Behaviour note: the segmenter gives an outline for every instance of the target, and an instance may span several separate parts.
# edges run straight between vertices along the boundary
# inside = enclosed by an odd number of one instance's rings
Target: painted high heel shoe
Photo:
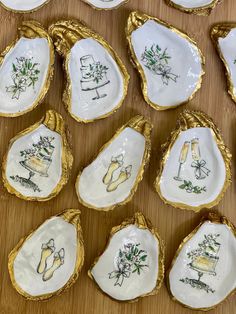
[[[43,281],[47,281],[51,279],[52,278],[54,273],[60,266],[64,264],[64,262],[65,252],[63,248],[59,250],[61,251],[55,253],[54,256],[54,260],[52,265],[49,269],[44,272],[43,277]]]
[[[50,255],[55,251],[54,241],[55,240],[51,239],[46,243],[42,244],[42,249],[40,261],[37,268],[37,272],[40,274],[42,274],[45,270],[47,267],[47,260]]]
[[[130,165],[126,167],[121,169],[120,174],[117,180],[114,181],[110,183],[107,187],[107,192],[111,192],[116,190],[119,185],[123,183],[130,178],[131,175],[132,165]]]
[[[121,154],[116,157],[112,157],[111,160],[111,162],[108,168],[107,172],[104,177],[103,179],[103,183],[106,185],[107,185],[112,181],[113,175],[114,172],[123,165],[123,162],[124,156]]]

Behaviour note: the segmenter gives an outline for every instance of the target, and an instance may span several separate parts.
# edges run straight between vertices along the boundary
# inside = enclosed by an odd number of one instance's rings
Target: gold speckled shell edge
[[[129,202],[133,197],[137,189],[139,182],[142,180],[145,167],[149,162],[151,150],[151,138],[152,124],[142,116],[138,115],[129,120],[127,123],[117,130],[114,136],[105,144],[101,148],[96,156],[89,164],[93,162],[98,157],[100,153],[110,145],[110,143],[114,141],[125,128],[129,127],[133,129],[141,134],[145,137],[145,149],[142,162],[133,187],[128,197],[123,201],[112,206],[99,208],[85,202],[81,197],[78,190],[79,181],[83,171],[83,168],[78,174],[75,186],[77,195],[79,200],[81,204],[89,208],[101,211],[108,211],[112,210],[116,207],[123,205]]]
[[[57,51],[64,59],[63,65],[64,71],[66,75],[66,86],[63,95],[63,102],[66,109],[69,113],[76,121],[86,123],[92,122],[96,120],[105,118],[109,116],[119,109],[123,102],[127,94],[129,81],[129,75],[125,66],[119,57],[110,45],[105,41],[103,37],[99,35],[87,27],[84,22],[77,20],[62,20],[52,24],[49,28],[49,33],[52,38]],[[92,38],[102,45],[108,52],[112,57],[117,64],[121,72],[123,79],[123,83],[124,87],[123,92],[123,96],[121,100],[117,106],[111,111],[103,115],[93,119],[83,119],[73,114],[71,108],[71,98],[72,90],[69,69],[70,50],[77,41],[81,39],[85,39],[88,38]]]
[[[92,4],[88,1],[86,0],[81,0],[84,2],[92,7],[92,8],[101,11],[99,10],[105,11],[109,11],[115,9],[117,9],[123,5],[127,3],[128,3],[129,0],[123,0],[121,3],[114,7],[110,8],[100,8]]]
[[[185,237],[179,246],[176,252],[169,268],[166,274],[166,277],[167,287],[173,301],[175,301],[185,307],[193,310],[208,311],[215,308],[222,303],[231,295],[235,293],[236,289],[230,292],[226,298],[214,306],[213,307],[205,308],[193,308],[186,305],[177,300],[173,295],[170,286],[169,275],[177,258],[183,247],[197,232],[202,225],[206,222],[209,221],[213,223],[215,223],[224,224],[228,226],[236,238],[236,229],[234,225],[224,216],[220,216],[217,212],[210,212],[203,216],[199,224],[190,234]]]
[[[118,226],[113,227],[111,231],[106,245],[104,250],[103,251],[95,260],[88,272],[88,276],[94,281],[99,288],[104,294],[109,296],[110,298],[114,300],[122,303],[127,302],[132,303],[137,301],[141,298],[146,297],[144,296],[156,295],[161,287],[164,277],[165,270],[164,267],[164,254],[165,248],[163,240],[160,237],[156,229],[154,229],[151,223],[141,212],[136,212],[133,218],[129,218],[124,221]],[[119,300],[113,298],[107,294],[100,288],[92,274],[92,268],[95,266],[103,252],[105,252],[109,246],[111,240],[115,233],[116,233],[130,225],[134,225],[141,229],[148,229],[153,235],[157,240],[159,244],[158,249],[159,253],[158,262],[158,274],[155,288],[150,292],[132,300],[123,301]]]
[[[50,2],[50,0],[45,1],[42,5],[41,5],[31,10],[20,10],[10,9],[12,8],[5,6],[0,0],[0,6],[1,6],[8,11],[15,13],[23,14],[32,13],[40,9],[44,6]]]
[[[77,255],[75,267],[74,272],[67,283],[60,289],[52,293],[36,296],[32,296],[27,293],[20,288],[17,284],[14,277],[14,261],[18,253],[24,244],[38,229],[42,225],[40,225],[35,229],[27,236],[21,239],[14,249],[10,253],[8,259],[8,268],[12,284],[19,294],[20,294],[24,297],[29,300],[36,301],[40,301],[49,299],[54,296],[60,294],[73,285],[77,279],[82,268],[84,261],[84,248],[82,230],[80,223],[80,210],[76,209],[68,209],[61,212],[60,214],[56,215],[56,217],[61,217],[63,219],[67,222],[75,226],[77,233]],[[53,216],[47,220],[55,217]]]
[[[126,28],[126,36],[128,43],[130,55],[130,60],[133,65],[139,73],[141,77],[141,87],[144,99],[154,109],[159,111],[163,110],[172,109],[189,102],[194,96],[196,92],[200,89],[202,82],[202,77],[205,73],[204,71],[205,59],[202,53],[194,40],[190,38],[187,34],[171,25],[157,18],[136,11],[132,11],[129,15]],[[152,102],[148,97],[147,88],[147,81],[143,69],[136,56],[133,48],[131,38],[132,32],[143,25],[147,20],[152,20],[161,25],[168,28],[174,32],[178,35],[187,40],[198,49],[199,55],[201,59],[202,71],[197,85],[194,91],[187,101],[184,102],[175,106],[161,106]]]
[[[155,181],[154,186],[157,192],[164,203],[176,208],[191,210],[197,212],[204,208],[210,208],[218,204],[223,197],[224,194],[231,182],[232,173],[231,172],[231,160],[232,156],[229,150],[225,145],[222,138],[221,134],[219,130],[216,126],[211,118],[204,113],[199,111],[194,111],[184,110],[180,115],[178,120],[176,129],[172,132],[170,137],[165,144],[162,145],[163,154],[161,159],[160,166],[157,177]],[[176,140],[181,133],[181,132],[191,128],[195,128],[200,127],[211,128],[212,134],[221,153],[225,164],[226,172],[225,182],[223,187],[221,191],[215,200],[210,203],[201,205],[196,207],[190,206],[183,203],[177,203],[169,201],[162,196],[160,188],[161,177],[166,162],[169,156],[171,150]]]
[[[3,182],[5,186],[9,193],[16,195],[16,196],[25,200],[36,201],[45,201],[49,200],[54,197],[60,192],[64,185],[68,182],[73,162],[73,157],[69,145],[67,141],[65,126],[63,119],[60,114],[59,114],[53,110],[49,110],[41,120],[19,133],[13,138],[10,141],[8,149],[6,154],[3,159],[2,172]],[[48,196],[43,198],[41,197],[29,197],[23,195],[10,185],[6,177],[6,173],[7,157],[12,145],[16,140],[38,128],[43,123],[47,128],[60,134],[62,141],[62,171],[61,178],[57,185],[52,192]]]
[[[235,103],[236,101],[236,97],[234,91],[234,87],[235,89],[233,82],[231,78],[231,72],[227,63],[221,51],[219,44],[219,38],[225,38],[233,28],[236,28],[236,23],[220,23],[213,25],[210,32],[211,38],[218,54],[223,63],[225,68],[226,78],[227,78],[228,92]]]
[[[18,36],[15,41],[5,48],[5,49],[0,55],[0,67],[3,62],[6,55],[16,44],[21,37],[32,39],[37,38],[43,38],[47,39],[50,51],[50,57],[48,69],[47,76],[45,80],[45,83],[38,97],[32,105],[27,109],[23,111],[15,113],[6,113],[0,112],[0,116],[7,117],[16,117],[24,114],[32,110],[42,102],[49,89],[51,81],[53,77],[54,71],[54,60],[55,60],[53,43],[46,31],[39,22],[35,21],[24,21],[18,29]]]
[[[213,1],[209,4],[204,6],[192,8],[187,8],[183,6],[179,5],[175,3],[174,4],[172,0],[165,0],[165,1],[169,6],[174,7],[174,8],[189,14],[193,14],[205,16],[208,16],[211,12],[216,6],[219,2],[220,4],[220,0],[211,0]]]

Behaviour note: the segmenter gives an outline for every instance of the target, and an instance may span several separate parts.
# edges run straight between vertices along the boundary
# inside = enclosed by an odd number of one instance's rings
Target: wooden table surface
[[[172,208],[163,204],[154,189],[153,184],[159,164],[160,154],[160,146],[167,138],[170,132],[175,126],[178,115],[184,108],[201,109],[211,116],[222,131],[225,142],[233,154],[233,182],[217,209],[236,225],[235,203],[236,199],[235,169],[236,157],[236,106],[227,93],[224,70],[209,37],[209,28],[215,22],[236,20],[236,0],[223,0],[209,17],[187,15],[167,6],[163,0],[131,0],[125,5],[114,11],[96,11],[79,0],[52,0],[49,4],[35,13],[22,15],[8,12],[0,7],[0,50],[4,49],[6,45],[15,38],[17,26],[24,20],[35,19],[39,21],[46,27],[55,20],[63,18],[80,18],[106,39],[122,58],[131,76],[128,95],[121,109],[110,117],[87,125],[79,124],[66,113],[61,100],[64,83],[61,61],[57,55],[54,80],[44,102],[33,111],[19,118],[0,118],[0,159],[6,151],[9,140],[17,133],[40,119],[47,109],[52,108],[60,112],[69,126],[74,158],[72,175],[68,184],[55,199],[42,203],[23,201],[7,193],[1,181],[0,192],[0,214],[1,218],[0,239],[0,313],[35,314],[41,313],[54,314],[58,313],[101,314],[173,314],[198,313],[185,308],[171,300],[164,281],[158,295],[145,298],[133,304],[122,304],[111,300],[100,292],[87,275],[87,271],[94,259],[104,248],[107,236],[113,226],[119,224],[127,217],[132,216],[135,211],[140,210],[150,219],[159,232],[166,245],[166,257],[165,264],[167,269],[180,242],[198,223],[203,212],[197,213]],[[157,112],[144,102],[141,92],[139,76],[129,61],[124,30],[128,15],[134,8],[160,18],[188,32],[197,42],[206,58],[205,74],[202,87],[193,100],[188,105],[164,112]],[[11,284],[7,268],[8,254],[21,238],[50,216],[66,208],[79,208],[82,212],[81,218],[86,252],[85,262],[81,275],[75,284],[62,295],[42,303],[27,301],[14,290]],[[75,193],[74,184],[78,171],[89,162],[103,144],[112,137],[114,131],[136,114],[141,114],[151,119],[154,125],[151,161],[132,201],[126,205],[111,212],[104,213],[88,209],[79,204]],[[236,296],[232,296],[210,313],[225,314],[236,314]]]

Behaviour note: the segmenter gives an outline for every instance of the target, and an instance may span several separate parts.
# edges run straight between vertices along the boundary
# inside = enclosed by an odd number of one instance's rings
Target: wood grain
[[[154,190],[153,185],[160,159],[160,145],[164,142],[175,125],[177,116],[185,107],[203,110],[211,116],[222,131],[225,141],[233,155],[233,183],[217,209],[236,224],[236,212],[234,207],[236,200],[235,170],[236,154],[236,107],[227,93],[223,67],[214,49],[209,37],[209,28],[213,23],[223,21],[235,21],[236,5],[235,0],[224,0],[212,13],[210,17],[191,16],[168,7],[163,0],[130,0],[128,4],[117,10],[109,12],[95,11],[80,0],[52,0],[49,4],[37,12],[25,15],[13,14],[0,8],[0,49],[3,50],[16,35],[16,29],[22,20],[36,19],[46,26],[60,18],[81,18],[91,27],[105,37],[121,57],[126,65],[131,76],[128,95],[121,109],[116,113],[107,119],[86,125],[77,123],[66,113],[61,100],[64,85],[61,61],[57,56],[54,80],[44,103],[32,112],[18,118],[0,118],[0,159],[6,151],[9,140],[17,133],[40,119],[46,109],[53,108],[61,113],[70,129],[74,158],[73,173],[69,183],[55,199],[44,203],[26,202],[8,194],[1,183],[0,190],[0,207],[1,217],[0,240],[0,313],[49,314],[63,313],[98,314],[166,314],[173,313],[177,314],[198,313],[184,308],[170,299],[165,282],[157,296],[145,298],[137,303],[131,304],[123,304],[112,301],[101,293],[87,275],[87,271],[94,259],[101,251],[105,245],[107,236],[113,226],[118,224],[125,218],[130,216],[137,210],[142,210],[158,229],[166,245],[166,268],[168,268],[179,243],[198,223],[203,212],[196,214],[192,212],[175,209],[164,205]],[[141,94],[139,77],[129,61],[124,30],[129,12],[135,8],[165,20],[186,31],[197,41],[206,59],[206,72],[201,89],[191,103],[173,110],[162,112],[157,112],[145,103]],[[82,224],[84,235],[86,254],[85,263],[80,278],[66,293],[47,302],[37,303],[26,301],[15,291],[11,285],[7,267],[7,256],[10,251],[22,237],[50,216],[66,208],[80,208],[82,212]],[[77,201],[74,184],[79,169],[87,164],[105,142],[110,139],[116,129],[136,114],[141,114],[150,118],[154,125],[151,161],[137,192],[130,203],[112,212],[100,213],[83,207]],[[236,297],[232,296],[210,314],[235,314]]]

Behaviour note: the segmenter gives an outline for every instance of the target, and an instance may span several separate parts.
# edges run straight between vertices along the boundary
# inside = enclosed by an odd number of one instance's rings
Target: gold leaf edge
[[[137,115],[129,120],[129,121],[117,130],[110,140],[103,145],[93,159],[89,162],[87,166],[86,166],[80,170],[76,180],[75,187],[77,196],[80,203],[84,206],[94,210],[103,211],[110,211],[117,207],[124,205],[130,201],[133,197],[137,189],[139,184],[143,178],[144,172],[149,162],[151,150],[151,133],[153,126],[149,120],[140,115]],[[119,135],[126,127],[132,128],[141,134],[145,137],[145,148],[141,165],[134,184],[132,188],[128,197],[123,201],[119,203],[109,206],[100,208],[85,202],[80,196],[78,187],[79,185],[79,181],[84,169],[92,163],[96,159],[97,159],[101,152],[109,146]],[[147,128],[145,130],[141,130],[137,127],[139,122],[145,123]]]
[[[189,14],[194,14],[203,16],[207,16],[210,15],[211,11],[216,7],[216,5],[220,3],[220,0],[212,0],[212,2],[210,4],[198,7],[192,8],[187,8],[181,5],[176,4],[171,0],[165,0],[166,4],[176,9],[186,13]]]
[[[129,0],[124,0],[119,4],[113,7],[109,8],[100,8],[94,5],[88,1],[84,0],[81,0],[85,3],[94,9],[100,11],[109,11],[115,9],[115,10],[119,8],[123,5],[127,4]]]
[[[28,236],[23,237],[9,254],[8,257],[8,269],[10,277],[11,282],[13,286],[17,292],[28,300],[35,301],[44,301],[50,299],[54,296],[59,295],[72,286],[78,278],[84,263],[84,247],[83,234],[80,222],[80,215],[81,213],[79,209],[66,209],[56,215],[54,215],[47,219],[42,223],[37,226],[36,228],[31,230]],[[45,294],[37,296],[32,296],[27,293],[21,288],[17,284],[14,278],[14,261],[18,253],[26,241],[37,231],[40,226],[55,217],[59,217],[69,223],[74,225],[77,231],[77,255],[76,260],[75,269],[73,273],[70,278],[64,286],[58,290],[52,293]]]
[[[112,228],[109,235],[104,249],[100,255],[96,257],[93,263],[88,271],[88,275],[90,279],[94,282],[101,292],[113,300],[122,303],[132,303],[136,302],[142,298],[146,296],[156,295],[159,291],[162,285],[164,278],[165,268],[164,264],[165,256],[165,247],[164,242],[161,238],[156,228],[154,228],[150,220],[145,217],[141,212],[136,212],[132,218],[128,218],[124,220],[121,224]],[[108,248],[111,240],[114,235],[115,234],[130,225],[134,225],[141,229],[145,229],[149,230],[156,239],[158,244],[158,274],[156,282],[156,285],[152,291],[148,293],[141,295],[135,299],[127,300],[119,300],[112,297],[100,288],[98,284],[92,274],[92,269],[97,263],[100,258],[103,254]]]
[[[68,181],[69,179],[73,163],[73,156],[67,139],[64,122],[62,116],[54,110],[48,110],[44,116],[40,120],[24,130],[20,132],[14,137],[10,140],[7,151],[3,157],[2,168],[2,178],[4,186],[10,194],[13,194],[19,198],[26,200],[33,201],[47,201],[57,196]],[[57,185],[48,196],[44,197],[36,197],[26,196],[22,194],[13,187],[9,182],[6,176],[7,157],[12,146],[16,140],[38,128],[42,124],[43,124],[52,131],[57,132],[61,136],[62,144],[62,160],[61,165],[62,169],[61,178]]]
[[[226,23],[217,23],[212,26],[210,32],[210,36],[212,40],[214,46],[225,68],[225,72],[227,83],[228,92],[230,95],[233,101],[236,102],[236,96],[234,92],[234,86],[233,82],[231,78],[231,72],[227,62],[222,53],[221,50],[218,40],[220,39],[218,38],[225,38],[233,28],[236,28],[236,23],[228,22],[224,22]]]
[[[154,187],[159,196],[164,203],[175,208],[190,210],[197,212],[204,208],[211,208],[217,205],[222,199],[228,187],[231,183],[232,175],[231,166],[231,162],[232,156],[229,150],[224,143],[221,133],[211,118],[207,115],[201,111],[184,110],[179,116],[176,124],[176,128],[171,132],[169,139],[162,146],[162,157],[160,161],[160,165],[155,182],[154,183]],[[198,206],[192,206],[182,203],[178,203],[169,201],[163,197],[161,193],[160,186],[162,174],[164,167],[169,155],[172,148],[176,140],[182,131],[193,128],[194,127],[207,127],[211,129],[214,140],[215,139],[217,146],[220,151],[225,164],[226,172],[225,182],[223,187],[216,199],[211,202],[207,204],[203,204]],[[193,118],[190,120],[186,120],[187,115]]]
[[[193,39],[189,37],[187,33],[181,30],[176,28],[172,25],[164,21],[149,15],[142,13],[138,11],[134,11],[130,13],[128,18],[127,25],[125,30],[126,32],[126,36],[128,43],[130,59],[131,63],[138,72],[141,78],[141,87],[144,99],[151,107],[158,111],[162,111],[175,108],[180,106],[186,104],[191,101],[197,92],[201,87],[203,76],[205,73],[204,66],[205,68],[205,58],[202,53],[200,49],[198,48],[197,44]],[[147,81],[143,70],[141,65],[136,57],[132,44],[131,38],[132,32],[138,28],[133,26],[132,19],[133,16],[138,17],[138,20],[141,20],[142,25],[148,20],[152,20],[159,24],[164,26],[170,29],[183,38],[187,39],[191,44],[195,46],[198,51],[201,62],[201,73],[199,77],[199,80],[194,91],[187,100],[179,104],[172,106],[161,106],[152,102],[148,97],[147,90]]]
[[[73,113],[71,108],[72,106],[72,102],[71,98],[72,92],[71,81],[68,66],[70,55],[70,51],[64,51],[60,50],[60,47],[55,47],[58,53],[63,56],[63,69],[66,77],[66,81],[64,90],[63,95],[63,99],[64,106],[67,111],[71,116],[75,120],[80,123],[89,123],[93,122],[97,120],[103,119],[108,117],[117,111],[122,105],[127,95],[130,76],[124,64],[121,59],[115,51],[111,46],[102,36],[95,32],[87,26],[84,22],[79,20],[74,19],[72,20],[59,20],[48,27],[50,35],[54,27],[61,26],[66,27],[68,23],[72,28],[76,28],[76,31],[80,34],[81,38],[80,39],[78,35],[78,41],[81,39],[91,38],[95,40],[104,47],[104,48],[109,54],[113,59],[117,65],[119,69],[123,79],[123,96],[119,103],[109,112],[98,117],[91,119],[85,119],[81,118]],[[72,49],[73,45],[72,46],[70,49]]]
[[[54,73],[54,64],[55,60],[54,49],[53,43],[45,28],[38,22],[34,20],[26,20],[28,21],[23,21],[20,27],[18,27],[18,34],[17,38],[2,51],[0,55],[0,68],[2,64],[6,55],[10,50],[14,48],[16,44],[20,39],[20,38],[25,37],[30,39],[37,38],[44,38],[47,40],[49,47],[50,52],[48,70],[47,75],[45,79],[44,85],[42,88],[40,93],[37,98],[32,105],[23,111],[12,113],[6,113],[0,112],[0,117],[17,117],[25,114],[31,111],[37,107],[42,102],[46,95],[49,89],[51,81],[52,81]],[[27,31],[22,31],[21,28],[23,26],[28,27],[28,29],[31,25],[32,27],[37,28],[37,36],[30,34],[27,35]]]
[[[176,299],[172,293],[170,286],[170,282],[169,277],[171,271],[174,265],[176,260],[184,245],[196,234],[199,229],[204,223],[208,221],[214,223],[224,224],[227,225],[232,232],[235,237],[236,237],[236,229],[232,222],[229,220],[224,216],[222,216],[216,212],[209,212],[201,218],[200,222],[195,229],[184,238],[181,242],[173,258],[170,266],[166,273],[166,280],[167,288],[172,300],[178,303],[184,307],[189,309],[203,311],[205,312],[214,309],[219,305],[223,303],[225,300],[236,292],[236,289],[232,290],[224,299],[215,305],[211,307],[205,308],[194,308],[187,305],[183,303]]]

